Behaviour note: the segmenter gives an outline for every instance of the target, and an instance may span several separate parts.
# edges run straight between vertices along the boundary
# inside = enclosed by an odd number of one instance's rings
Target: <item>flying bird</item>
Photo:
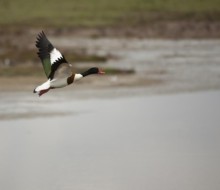
[[[74,73],[72,70],[72,64],[68,63],[64,56],[64,55],[61,54],[59,50],[57,50],[47,38],[44,32],[43,31],[37,35],[36,46],[38,49],[38,53],[37,53],[42,63],[44,70],[45,73],[48,79],[47,81],[35,88],[33,92],[38,94],[40,96],[49,91],[50,89],[61,88],[71,84],[74,82],[79,80],[89,75],[94,74],[104,74],[105,72],[100,69],[96,67],[93,67],[81,73]]]

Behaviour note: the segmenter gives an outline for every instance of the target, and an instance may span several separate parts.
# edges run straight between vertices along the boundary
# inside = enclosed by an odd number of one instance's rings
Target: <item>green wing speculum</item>
[[[51,72],[51,65],[52,65],[50,57],[50,53],[54,48],[53,46],[47,38],[43,31],[38,35],[36,42],[36,46],[38,49],[39,50],[37,54],[38,54],[38,55],[41,60],[45,73],[47,77],[48,79]]]
[[[46,59],[42,60],[42,62],[45,74],[46,74],[46,75],[48,79],[51,72],[51,66],[50,59],[48,58],[44,58]]]

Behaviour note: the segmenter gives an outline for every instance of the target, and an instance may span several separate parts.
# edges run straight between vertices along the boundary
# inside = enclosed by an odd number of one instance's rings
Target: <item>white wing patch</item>
[[[60,58],[62,58],[63,57],[59,50],[58,51],[55,47],[50,53],[50,60],[51,64],[52,64]]]

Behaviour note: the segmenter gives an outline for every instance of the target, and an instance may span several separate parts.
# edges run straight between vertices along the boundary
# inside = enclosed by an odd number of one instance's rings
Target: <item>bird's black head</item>
[[[80,74],[84,75],[82,76],[84,77],[88,75],[95,74],[105,74],[105,72],[100,69],[96,67],[92,67],[94,68],[91,68],[86,71]]]

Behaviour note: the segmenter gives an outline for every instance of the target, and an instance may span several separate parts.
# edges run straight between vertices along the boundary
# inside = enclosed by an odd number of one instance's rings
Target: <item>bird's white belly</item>
[[[55,88],[60,88],[64,87],[68,85],[67,83],[67,79],[63,78],[65,79],[54,79],[49,83],[51,84],[50,87]]]

